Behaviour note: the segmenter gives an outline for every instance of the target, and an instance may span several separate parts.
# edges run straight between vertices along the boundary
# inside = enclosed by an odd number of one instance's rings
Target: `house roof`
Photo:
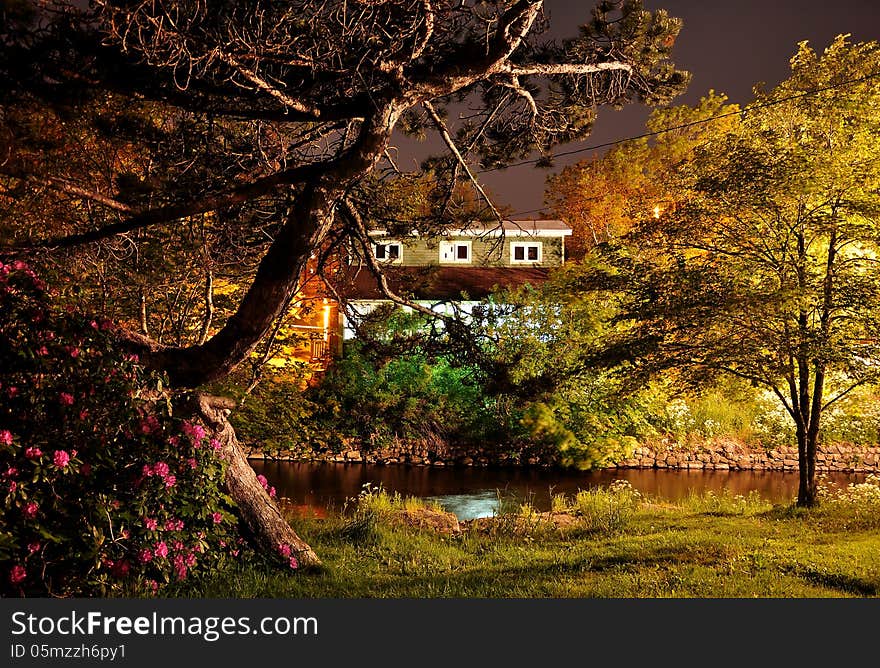
[[[531,237],[538,236],[572,236],[572,228],[561,220],[548,219],[546,220],[505,220],[501,223],[495,222],[484,222],[474,221],[461,228],[450,227],[446,230],[446,234],[456,236],[527,236]],[[370,234],[377,235],[387,234],[386,230],[377,228],[370,231]]]
[[[532,267],[442,267],[432,266],[428,267],[394,267],[386,269],[386,275],[389,286],[395,293],[417,300],[443,301],[450,300],[461,300],[464,296],[472,300],[484,299],[497,288],[515,288],[526,284],[537,285],[546,281],[549,273],[548,268]],[[350,277],[347,285],[341,288],[342,295],[350,300],[386,300],[372,272],[363,267]]]

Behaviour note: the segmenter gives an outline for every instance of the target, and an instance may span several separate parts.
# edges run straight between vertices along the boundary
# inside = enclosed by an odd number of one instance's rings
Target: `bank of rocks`
[[[631,456],[616,463],[617,468],[693,469],[698,470],[753,470],[798,471],[798,453],[795,447],[783,447],[767,450],[750,448],[734,441],[720,441],[702,444],[693,448],[674,445],[646,446],[635,448]],[[821,447],[817,454],[817,470],[828,472],[849,472],[864,473],[880,471],[880,447],[871,447],[843,444],[832,444]]]
[[[555,466],[557,462],[552,452],[535,449],[520,451],[492,451],[473,446],[453,446],[399,441],[390,445],[366,449],[353,445],[339,452],[329,450],[316,452],[283,451],[267,454],[254,450],[250,451],[250,457],[290,461],[318,461],[342,463],[364,463],[382,465],[405,464],[423,466]],[[610,464],[610,468],[650,468],[663,469],[796,471],[798,467],[797,448],[783,447],[768,450],[753,448],[732,440],[719,440],[685,446],[674,443],[660,443],[653,445],[636,447],[629,457]],[[824,445],[817,454],[817,470],[831,472],[880,472],[880,448],[842,444]]]

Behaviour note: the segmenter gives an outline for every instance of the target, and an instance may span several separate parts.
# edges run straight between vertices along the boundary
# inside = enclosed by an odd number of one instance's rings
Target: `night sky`
[[[673,104],[694,103],[711,89],[727,94],[732,102],[744,104],[751,100],[753,85],[763,81],[769,88],[788,77],[788,62],[801,40],[808,40],[815,49],[821,51],[840,33],[850,33],[854,41],[880,40],[880,0],[644,0],[648,10],[662,8],[684,21],[672,58],[677,66],[692,73],[692,81],[686,93],[674,100]],[[524,166],[483,175],[483,180],[495,194],[498,202],[512,207],[524,217],[540,216],[534,210],[543,207],[544,182],[549,170]],[[567,145],[556,150],[568,150],[600,144],[642,133],[649,110],[641,105],[632,105],[619,112],[609,108],[601,110],[593,133],[585,143]],[[544,0],[550,14],[552,35],[556,37],[568,36],[575,26],[583,23],[594,3],[590,0]],[[559,159],[550,171],[557,171],[588,154]],[[413,158],[406,164],[409,142],[400,142],[402,167],[414,168]]]

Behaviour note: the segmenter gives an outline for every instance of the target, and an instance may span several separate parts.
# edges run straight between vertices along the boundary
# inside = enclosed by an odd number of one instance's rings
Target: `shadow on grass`
[[[811,584],[823,587],[846,594],[867,597],[874,597],[880,594],[880,583],[838,573],[834,573],[809,567],[794,567],[787,569],[790,574],[800,578]]]

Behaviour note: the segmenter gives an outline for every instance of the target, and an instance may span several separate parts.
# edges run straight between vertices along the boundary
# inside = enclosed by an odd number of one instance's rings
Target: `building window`
[[[453,242],[440,242],[440,262],[445,263],[470,263],[472,260],[472,242],[468,241],[457,241]]]
[[[526,263],[542,263],[542,252],[543,242],[511,242],[510,250],[511,264]]]
[[[375,243],[373,248],[376,259],[385,262],[400,262],[402,259],[402,244],[398,242],[388,242],[386,243]]]

